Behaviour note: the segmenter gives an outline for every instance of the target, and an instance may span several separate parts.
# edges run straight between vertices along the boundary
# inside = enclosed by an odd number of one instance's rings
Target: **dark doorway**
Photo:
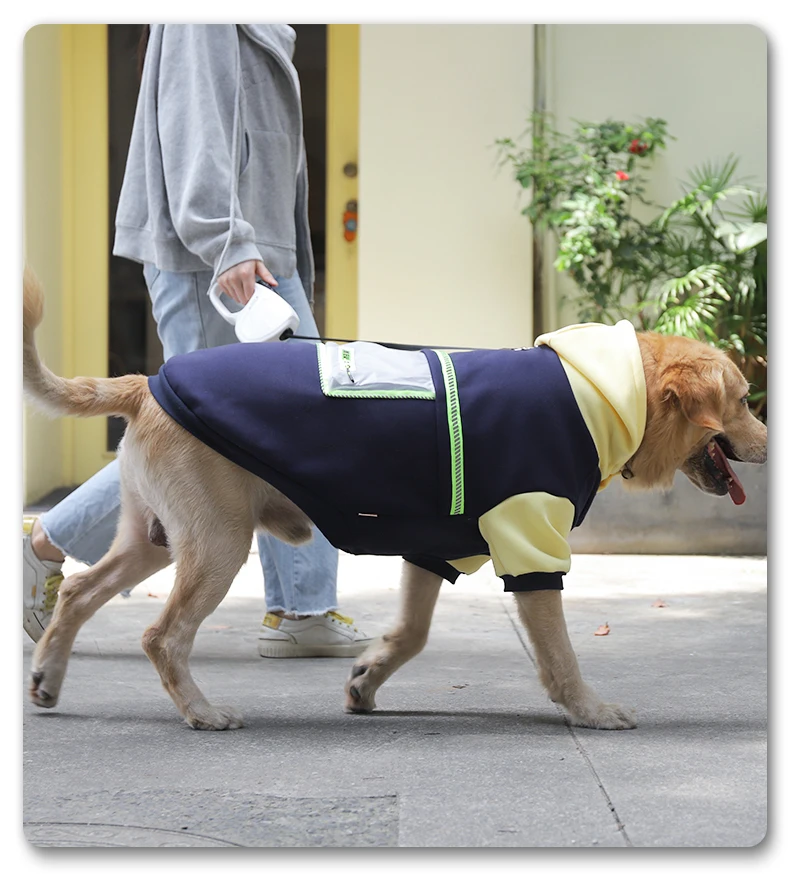
[[[109,351],[108,372],[111,377],[131,373],[155,373],[162,362],[162,349],[157,335],[141,265],[130,260],[112,255],[115,216],[122,183],[138,94],[137,52],[141,29],[141,25],[108,25],[109,206],[109,320],[108,333]],[[125,426],[125,420],[111,416],[108,420],[107,451],[116,451]]]
[[[302,95],[303,121],[309,180],[309,218],[316,273],[314,313],[319,331],[323,335],[325,328],[325,251],[326,177],[327,77],[327,25],[317,24],[292,25],[297,33],[294,63],[299,75]]]
[[[109,354],[108,371],[111,376],[133,373],[155,373],[162,363],[163,357],[140,264],[112,255],[115,216],[125,167],[138,93],[137,54],[141,25],[112,25],[108,26],[109,150]],[[315,315],[320,333],[324,331],[325,291],[326,99],[327,25],[293,25],[297,35],[294,63],[300,76],[310,193],[309,210],[312,242],[316,268],[315,295]],[[122,437],[125,421],[111,416],[108,420],[107,445],[108,451],[115,451]]]

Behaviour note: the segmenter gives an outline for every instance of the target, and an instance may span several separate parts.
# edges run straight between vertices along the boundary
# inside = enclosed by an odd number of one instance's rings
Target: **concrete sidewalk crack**
[[[552,703],[562,718],[578,752],[581,756],[591,773],[597,786],[603,797],[607,807],[614,820],[618,832],[622,835],[626,847],[634,847],[626,831],[625,824],[620,817],[612,800],[593,764],[591,759],[574,728],[570,723],[568,717],[558,704]],[[515,632],[522,647],[536,672],[538,671],[537,663],[519,626],[508,609],[507,604],[503,603],[503,609]]]

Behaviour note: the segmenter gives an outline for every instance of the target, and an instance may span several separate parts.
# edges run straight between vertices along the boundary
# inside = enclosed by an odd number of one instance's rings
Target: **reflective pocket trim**
[[[393,350],[365,341],[356,341],[342,346],[332,342],[316,345],[319,375],[322,392],[329,397],[411,399],[435,400],[435,391],[427,359],[422,352]]]
[[[464,477],[463,428],[462,430],[461,414],[456,375],[450,355],[444,351],[434,350],[441,364],[445,388],[449,436],[450,440],[451,472],[451,500],[450,515],[460,515],[464,513],[465,496]]]

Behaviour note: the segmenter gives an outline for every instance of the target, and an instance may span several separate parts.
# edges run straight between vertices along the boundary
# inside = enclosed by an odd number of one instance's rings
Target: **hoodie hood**
[[[560,357],[586,423],[599,454],[602,489],[619,473],[641,444],[646,426],[646,387],[643,365],[634,327],[625,319],[612,326],[595,323],[573,325],[538,337],[534,345],[546,345],[555,350]],[[629,364],[623,369],[623,359]]]

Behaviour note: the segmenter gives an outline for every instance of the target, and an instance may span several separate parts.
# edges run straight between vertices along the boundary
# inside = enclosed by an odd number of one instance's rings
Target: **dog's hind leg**
[[[108,600],[122,591],[138,584],[152,574],[168,565],[171,559],[167,550],[149,543],[146,520],[130,500],[125,500],[114,542],[103,558],[93,566],[68,577],[61,585],[53,617],[33,654],[31,670],[30,698],[37,706],[49,708],[56,706],[73,643],[81,626]]]
[[[637,726],[633,711],[620,705],[603,702],[593,689],[584,682],[568,635],[562,605],[562,593],[557,590],[514,593],[519,616],[527,631],[535,652],[540,678],[553,701],[567,709],[572,725],[601,729],[628,729]]]
[[[162,614],[144,633],[142,642],[145,652],[159,673],[162,683],[186,721],[192,728],[213,730],[234,729],[242,726],[241,716],[232,708],[212,706],[205,698],[191,675],[188,662],[195,636],[200,625],[219,605],[249,553],[253,530],[251,521],[245,524],[223,520],[222,525],[210,527],[186,537],[182,532],[168,530],[168,537],[174,550],[177,564],[175,584]]]
[[[380,686],[399,668],[423,649],[427,641],[433,613],[443,579],[435,574],[404,561],[401,579],[401,598],[400,613],[394,629],[373,642],[354,664],[345,687],[345,708],[348,712],[363,713],[372,711],[375,707],[375,695]]]

